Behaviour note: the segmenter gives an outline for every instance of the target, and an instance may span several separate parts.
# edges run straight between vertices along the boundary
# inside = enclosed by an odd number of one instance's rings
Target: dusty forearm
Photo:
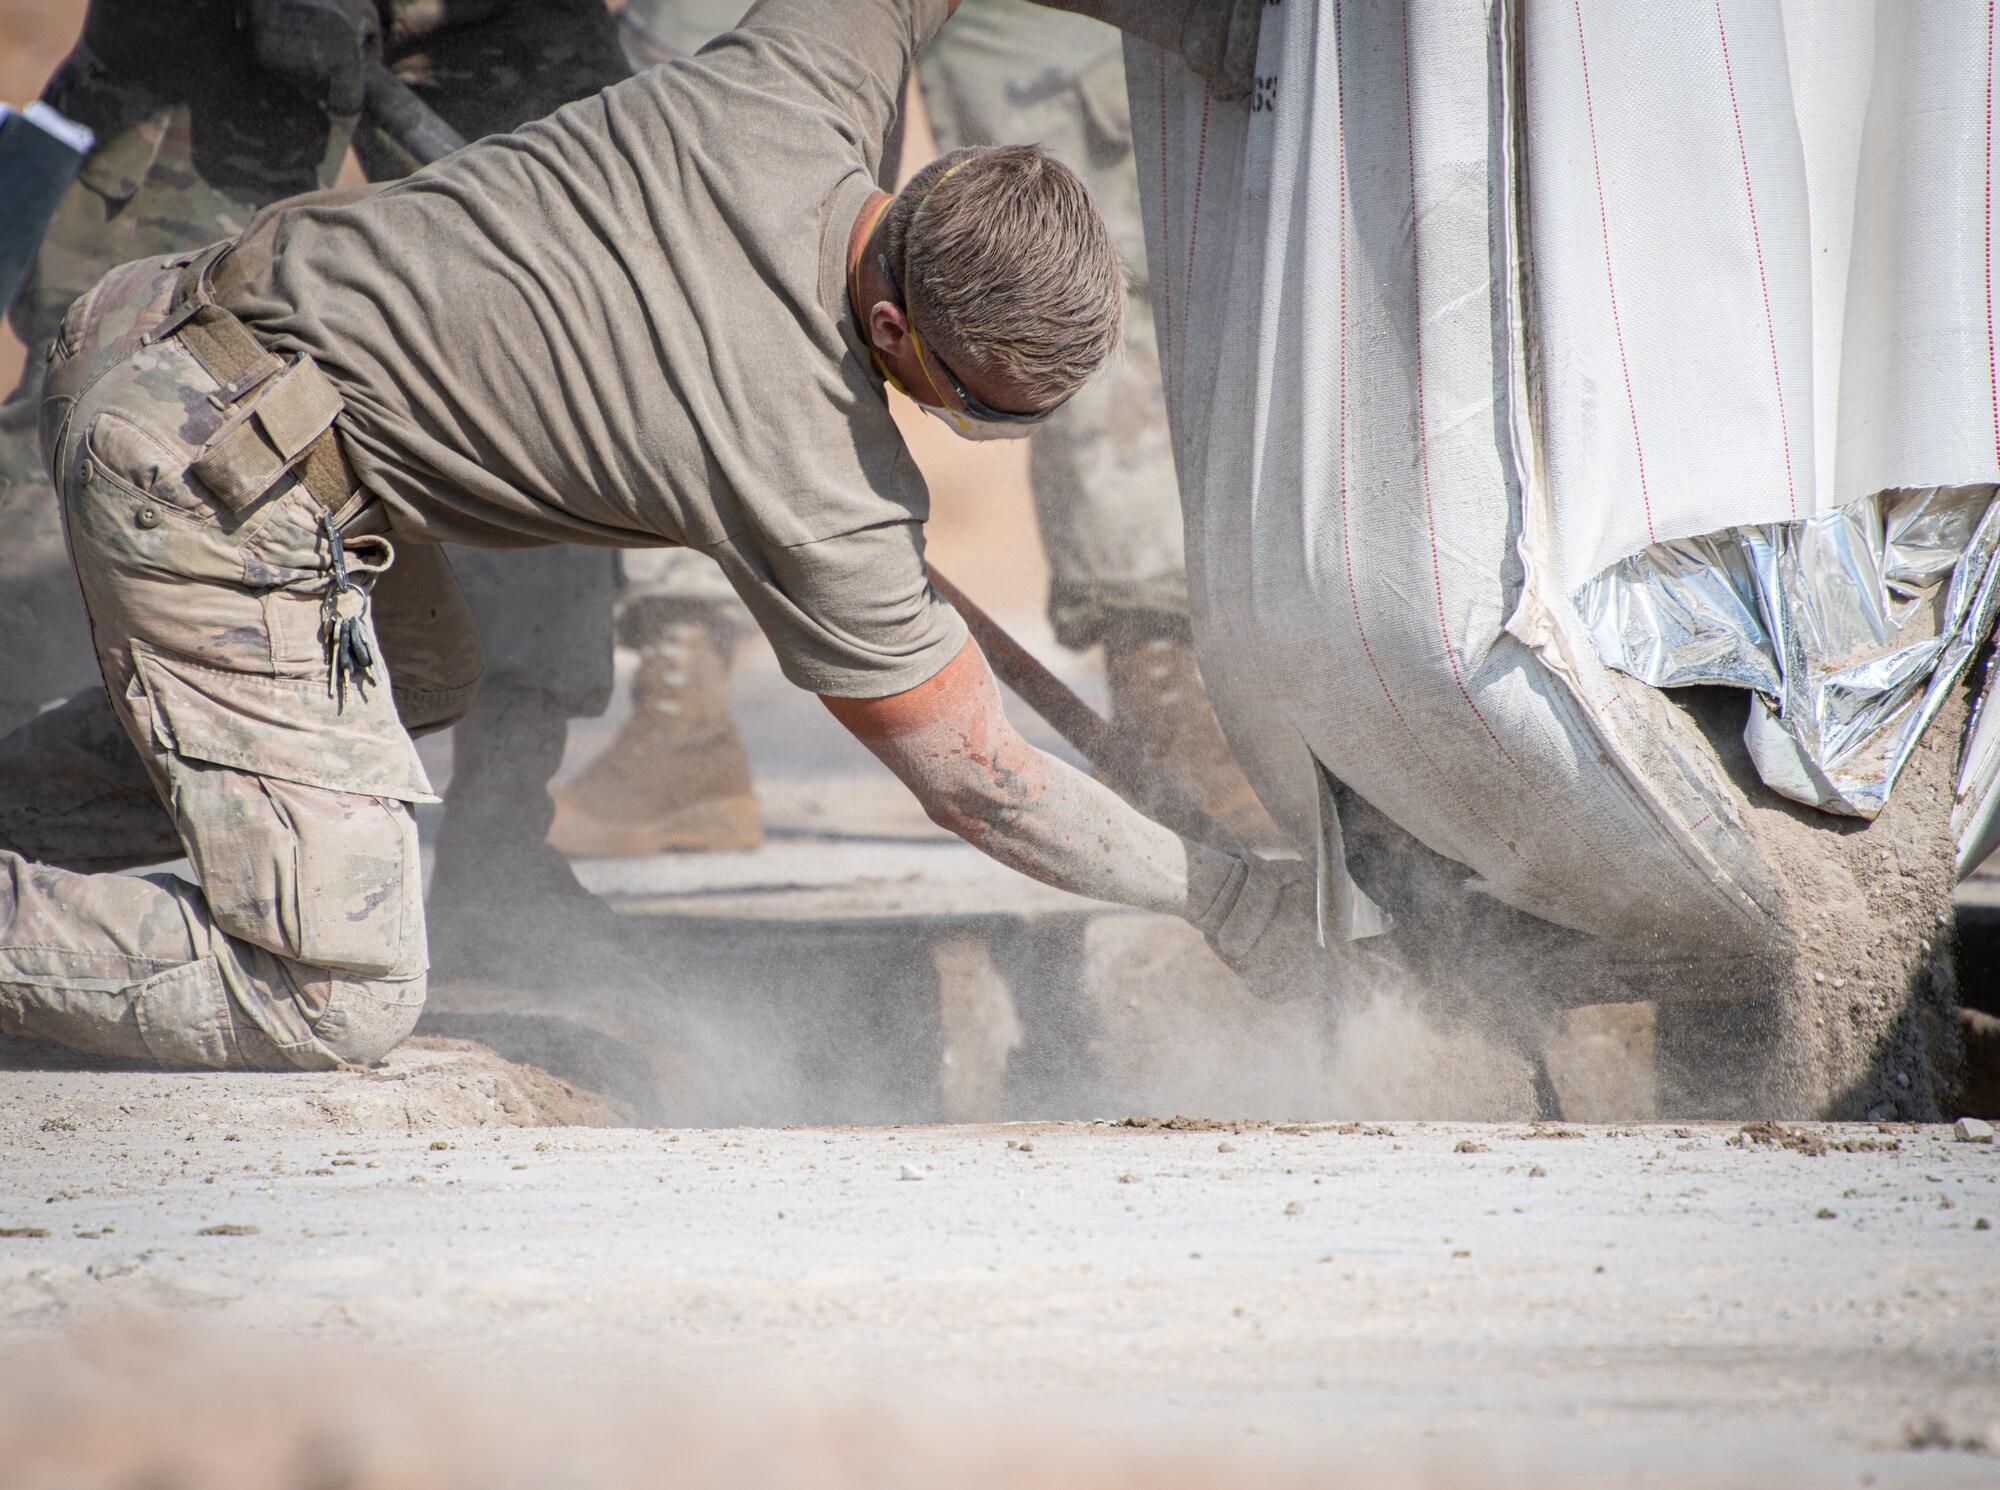
[[[931,818],[1006,865],[1043,882],[1087,896],[1181,916],[1208,930],[1232,907],[1248,869],[1240,860],[1187,840],[1141,814],[1084,774],[1029,745],[1008,721],[982,654],[971,642],[929,682],[901,694],[874,700],[827,697],[826,705],[915,795]]]
[[[1033,878],[1082,895],[1182,917],[1201,929],[1220,956],[1273,996],[1290,996],[1312,982],[1292,975],[1320,958],[1315,882],[1304,866],[1233,856],[1187,839],[1142,815],[1097,782],[1028,744],[1006,718],[992,674],[971,641],[931,679],[901,693],[875,698],[823,697],[828,709],[912,791],[932,818],[999,861]]]
[[[1032,878],[1089,897],[1174,915],[1201,924],[1226,903],[1226,893],[1242,871],[1237,859],[1184,838],[1143,816],[1089,776],[1023,743],[1012,762],[969,763],[971,770],[920,772],[904,777],[935,820],[998,861]]]

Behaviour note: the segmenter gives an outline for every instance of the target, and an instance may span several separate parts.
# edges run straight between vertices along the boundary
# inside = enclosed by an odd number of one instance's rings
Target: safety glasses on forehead
[[[1044,422],[1068,401],[1067,396],[1048,408],[1034,413],[1022,413],[996,409],[975,396],[933,347],[929,355],[943,373],[968,416],[980,422],[999,425],[1030,426]],[[904,312],[911,336],[920,358],[925,350],[912,321],[908,321],[909,312],[907,299],[903,294],[886,255],[877,253],[877,265]]]

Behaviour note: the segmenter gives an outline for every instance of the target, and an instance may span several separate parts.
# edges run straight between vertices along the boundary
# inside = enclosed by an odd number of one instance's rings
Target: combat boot
[[[1105,661],[1113,724],[1128,735],[1208,812],[1252,848],[1283,848],[1285,841],[1248,782],[1229,748],[1206,692],[1190,640],[1170,630],[1141,624],[1114,625],[1105,638]]]
[[[746,753],[730,713],[728,663],[725,647],[712,626],[683,612],[657,619],[639,640],[640,663],[633,684],[632,714],[610,745],[574,779],[551,789],[557,808],[548,841],[564,853],[584,857],[638,857],[666,852],[743,850],[758,846],[763,837],[760,807],[754,792]]]
[[[623,947],[629,921],[581,885],[567,860],[544,841],[552,808],[544,787],[562,758],[568,723],[564,703],[544,690],[501,677],[487,680],[454,737],[453,768],[427,883],[427,916],[433,981],[510,979],[538,987],[561,986],[573,980],[630,982],[646,975],[644,964]]]

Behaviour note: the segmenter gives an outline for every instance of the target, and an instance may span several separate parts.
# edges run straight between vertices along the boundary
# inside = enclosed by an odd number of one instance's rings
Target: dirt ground
[[[487,1424],[442,1446],[447,1458],[634,1393],[622,1422],[654,1429],[669,1406],[714,1401],[700,1455],[767,1449],[820,1410],[889,1413],[885,1440],[911,1478],[779,1475],[768,1484],[948,1483],[916,1473],[940,1435],[989,1467],[1047,1441],[1041,1484],[1110,1483],[1176,1444],[1229,1485],[1255,1465],[1349,1471],[1354,1483],[1968,1485],[2000,1482],[2000,1155],[1945,1128],[1231,1123],[1159,1121],[886,1129],[682,1130],[522,1127],[561,1084],[503,1073],[460,1047],[409,1050],[384,1072],[272,1077],[17,1071],[0,1088],[0,1486],[239,1482],[80,1475],[26,1478],[26,1444],[53,1420],[22,1383],[46,1383],[105,1337],[127,1341],[64,1411],[117,1418],[149,1464],[220,1450],[188,1424],[240,1378],[326,1369],[368,1382],[353,1398],[281,1397],[230,1462],[240,1475],[272,1437],[334,1431],[402,1399],[401,1379]],[[525,1420],[489,1410],[510,1391],[536,1404]],[[543,1093],[525,1104],[482,1086],[497,1079]]]

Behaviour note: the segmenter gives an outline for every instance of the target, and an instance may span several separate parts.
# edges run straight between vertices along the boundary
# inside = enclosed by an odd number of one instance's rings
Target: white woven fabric
[[[1572,589],[1645,544],[1812,514],[1889,488],[1993,481],[2000,472],[2000,430],[1993,401],[1987,235],[1989,10],[1981,0],[1683,0],[1533,0],[1522,7],[1528,234],[1559,583]]]
[[[1808,513],[1884,487],[2000,480],[1987,259],[1989,8],[1972,0],[1685,0],[1275,0],[1266,13],[1257,87],[1247,108],[1221,105],[1171,57],[1127,46],[1155,310],[1185,504],[1197,643],[1222,719],[1261,794],[1304,842],[1315,834],[1315,759],[1430,846],[1472,868],[1505,901],[1599,934],[1715,948],[1767,938],[1777,897],[1713,757],[1649,688],[1603,669],[1567,598],[1582,579],[1652,541]]]

